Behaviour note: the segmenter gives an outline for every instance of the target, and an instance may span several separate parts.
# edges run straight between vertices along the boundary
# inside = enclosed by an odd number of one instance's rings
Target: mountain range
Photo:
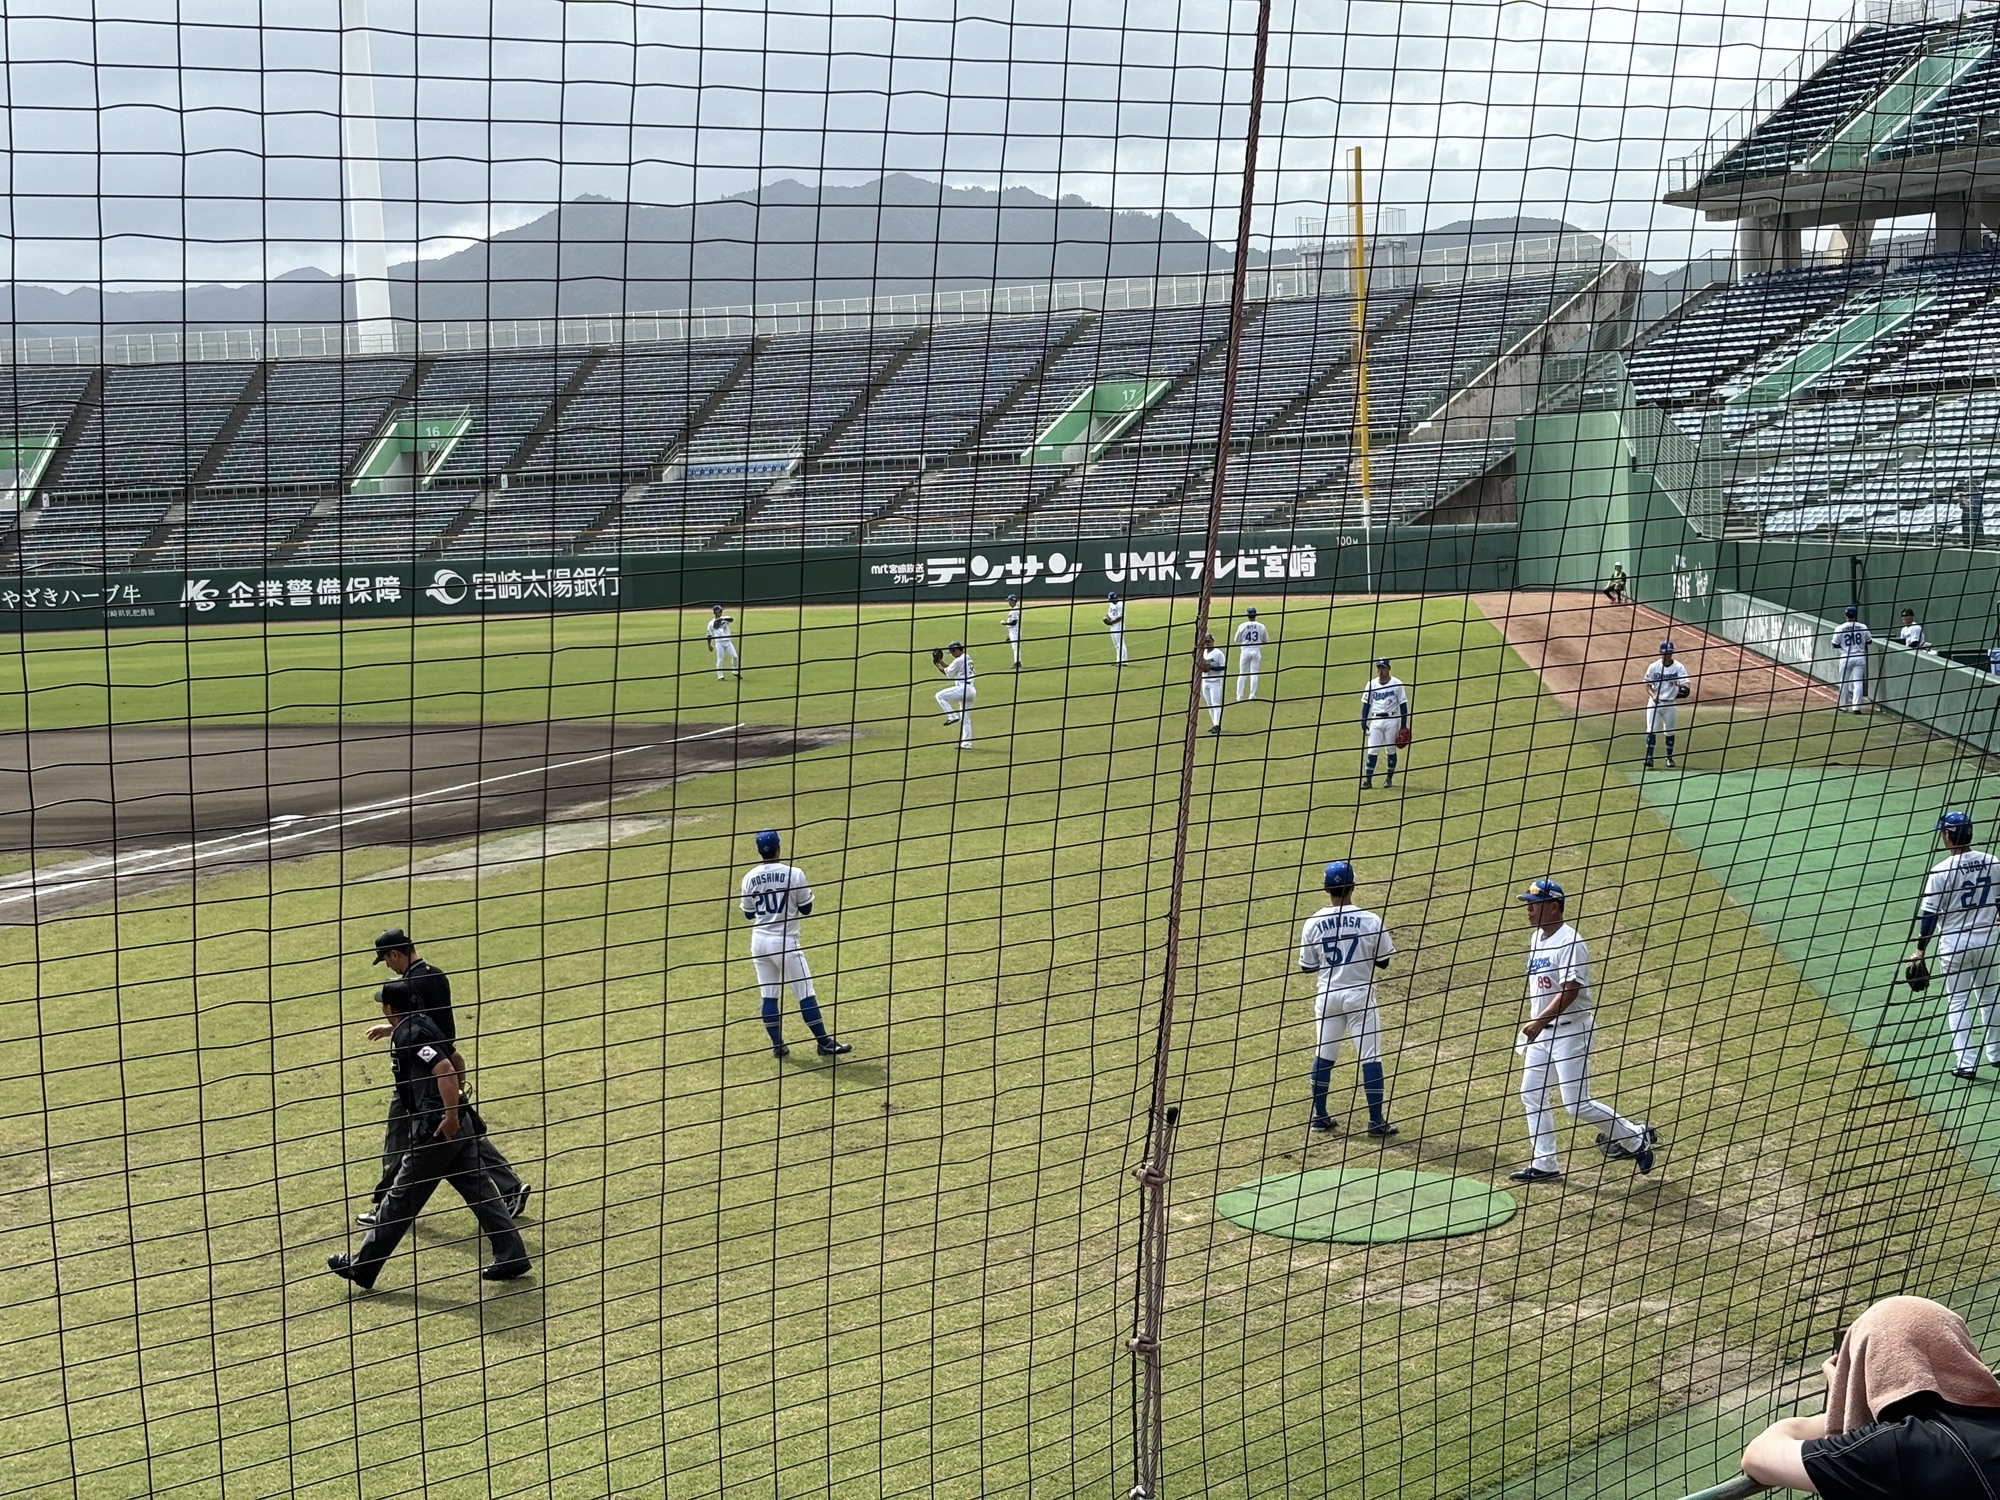
[[[1172,212],[1114,211],[1073,196],[1055,200],[1027,188],[955,188],[905,173],[854,187],[810,187],[788,179],[723,199],[678,206],[631,204],[586,196],[456,253],[392,267],[392,301],[397,317],[439,321],[604,315],[1225,270],[1230,253]],[[106,292],[92,286],[65,291],[24,284],[0,287],[0,308],[19,337],[187,327],[206,328],[331,323],[352,315],[352,287],[324,271],[308,269],[260,282]],[[1560,222],[1522,219],[1458,223],[1417,238],[1457,244],[1567,229]]]

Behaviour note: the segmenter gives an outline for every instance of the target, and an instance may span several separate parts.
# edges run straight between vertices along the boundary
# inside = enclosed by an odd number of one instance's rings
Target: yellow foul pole
[[[1367,354],[1367,288],[1365,243],[1363,219],[1363,173],[1361,148],[1357,146],[1349,150],[1352,177],[1351,224],[1353,232],[1352,260],[1355,294],[1354,329],[1354,361],[1356,396],[1354,445],[1358,460],[1359,486],[1363,504],[1363,527],[1372,524],[1372,485]]]

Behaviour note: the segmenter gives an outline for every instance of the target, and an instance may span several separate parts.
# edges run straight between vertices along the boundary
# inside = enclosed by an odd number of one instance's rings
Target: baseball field
[[[695,612],[24,638],[0,667],[0,1041],[0,1491],[10,1495],[1051,1495],[1123,1493],[1129,1479],[1136,1188],[1159,1010],[1194,606],[1139,601],[1127,617],[1133,663],[1114,670],[1095,605],[1028,610],[1024,669],[1009,671],[998,609],[741,609],[742,677],[717,682]],[[1835,715],[1824,692],[1679,630],[1696,683],[1676,772],[1640,772],[1637,683],[1663,622],[1585,600],[1268,600],[1264,693],[1200,739],[1170,1071],[1182,1121],[1171,1176],[1165,1493],[1217,1496],[1562,1493],[1614,1433],[1667,1434],[1620,1455],[1622,1493],[1674,1495],[1718,1480],[1714,1435],[1769,1407],[1857,1309],[1889,1290],[1971,1295],[2000,1225],[2000,1086],[1952,1081],[1939,999],[1891,988],[1939,810],[1992,807],[1986,764],[1887,716]],[[527,1281],[484,1285],[471,1215],[444,1192],[369,1296],[327,1274],[376,1175],[388,1071],[372,1022],[373,934],[395,924],[452,975],[483,1111],[533,1191]],[[1513,893],[1544,874],[1562,881],[1596,964],[1598,1090],[1662,1134],[1660,1168],[1643,1179],[1564,1122],[1564,1183],[1517,1189],[1505,1174],[1528,1159],[1513,1054],[1527,933]],[[1351,1054],[1335,1070],[1336,1135],[1308,1137],[1311,989],[1293,954],[1330,858],[1349,858],[1402,952],[1382,984],[1393,1141],[1365,1136]],[[1437,1172],[1508,1191],[1518,1208],[1502,1225],[1459,1238],[1327,1244],[1248,1231],[1215,1211],[1226,1190],[1277,1173],[1336,1167]],[[804,937],[844,1059],[769,1055],[733,895],[760,828],[778,828],[819,894]],[[1385,654],[1414,694],[1416,741],[1393,787],[1358,788],[1358,691]],[[979,671],[973,747],[961,752],[933,706],[932,646],[966,640]]]

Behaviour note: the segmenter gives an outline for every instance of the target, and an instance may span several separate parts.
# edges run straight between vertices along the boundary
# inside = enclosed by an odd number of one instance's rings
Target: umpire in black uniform
[[[391,1066],[408,1141],[376,1219],[355,1255],[329,1256],[328,1269],[364,1290],[373,1286],[380,1270],[438,1186],[447,1180],[467,1203],[491,1241],[495,1258],[479,1273],[486,1280],[511,1280],[527,1273],[532,1265],[515,1224],[479,1161],[459,1087],[459,1070],[452,1044],[428,1015],[416,1010],[417,998],[405,980],[384,984],[378,996],[391,1031]]]
[[[390,928],[375,939],[375,964],[387,964],[408,989],[415,1009],[434,1025],[451,1050],[468,1130],[481,1165],[514,1220],[524,1217],[530,1191],[493,1141],[480,1114],[471,1106],[462,1056],[457,1051],[449,979],[445,972],[417,957],[412,939],[402,928]],[[358,1215],[356,1223],[368,1228],[378,1224],[381,1204],[397,1174],[400,1161],[413,1142],[405,1107],[399,1091],[393,1093],[386,1127],[381,1176],[372,1193],[370,1209]],[[381,1023],[368,1030],[369,1040],[380,1040],[393,1034],[393,1023]]]

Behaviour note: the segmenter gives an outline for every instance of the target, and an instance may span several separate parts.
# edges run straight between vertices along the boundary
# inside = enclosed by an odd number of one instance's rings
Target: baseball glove
[[[1108,616],[1104,618],[1102,623],[1107,626],[1115,625],[1117,622],[1112,618]]]
[[[931,654],[931,658],[934,664],[942,665],[945,657],[945,650],[941,647],[934,647]]]
[[[1931,980],[1931,972],[1923,956],[1919,955],[1909,960],[1905,967],[1904,975],[1906,983],[1913,993],[1920,993],[1927,989]]]
[[[1408,725],[1402,725],[1397,731],[1394,742],[1398,748],[1405,748],[1411,744],[1413,737],[1412,731]]]
[[[1677,687],[1677,698],[1684,701],[1692,696],[1692,689],[1689,684],[1683,683]]]

